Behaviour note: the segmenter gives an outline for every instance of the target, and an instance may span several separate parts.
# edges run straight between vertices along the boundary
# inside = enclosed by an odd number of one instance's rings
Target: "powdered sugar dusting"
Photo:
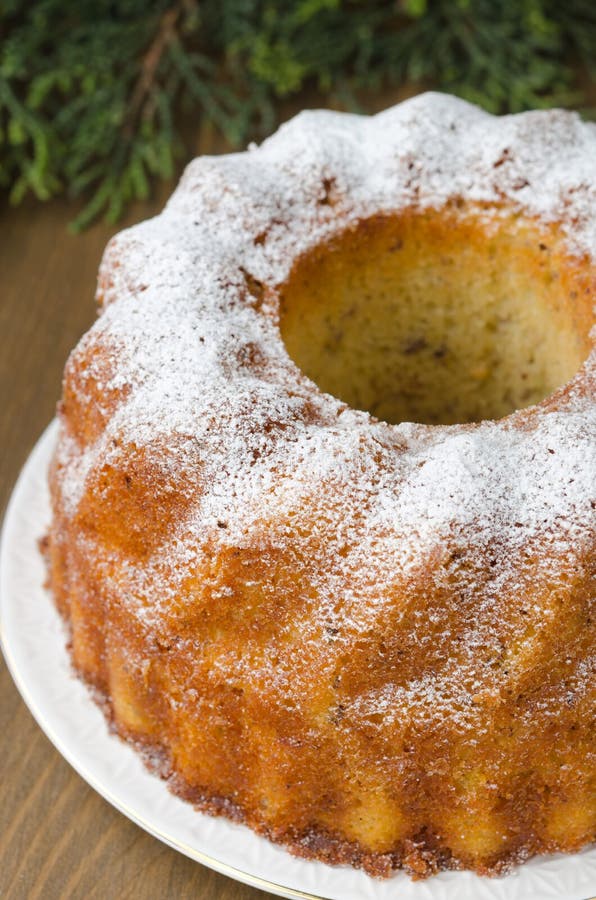
[[[462,592],[476,593],[476,615],[486,612],[485,646],[503,597],[567,570],[579,571],[594,536],[593,494],[596,481],[596,422],[591,384],[596,366],[594,351],[572,384],[544,403],[500,421],[461,426],[386,425],[320,392],[290,361],[279,333],[275,286],[283,282],[297,256],[344,227],[376,212],[394,212],[411,204],[438,207],[457,196],[484,203],[507,203],[529,216],[560,224],[572,254],[596,256],[596,126],[582,123],[575,114],[556,111],[495,118],[457,99],[430,93],[370,118],[321,111],[300,114],[260,147],[241,154],[194,160],[162,215],[121,233],[108,245],[100,273],[101,317],[73,354],[73,367],[92,343],[112,348],[114,367],[108,380],[91,359],[86,371],[95,395],[108,390],[121,395],[96,439],[82,449],[64,427],[57,457],[65,465],[59,490],[72,515],[102,465],[122,466],[130,446],[144,447],[180,491],[188,490],[179,473],[199,469],[201,486],[168,537],[142,565],[128,563],[129,602],[147,626],[159,620],[161,604],[170,604],[189,573],[201,571],[208,554],[230,548],[308,547],[304,576],[318,597],[301,630],[305,648],[322,627],[333,629],[339,647],[345,634],[367,629],[390,601],[390,585],[415,585],[428,559],[439,556],[447,573],[453,547],[477,560],[499,562],[483,582],[462,575]],[[528,559],[539,545],[545,560],[538,574]],[[251,282],[266,288],[260,298],[251,293]],[[420,673],[413,695],[424,700]],[[546,622],[548,609],[535,613]]]

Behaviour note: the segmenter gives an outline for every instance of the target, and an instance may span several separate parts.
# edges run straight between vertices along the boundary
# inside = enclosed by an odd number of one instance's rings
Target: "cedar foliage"
[[[581,106],[585,99],[580,86],[596,82],[596,3],[592,0],[377,0],[152,0],[4,0],[0,17],[0,183],[15,204],[30,192],[42,201],[63,192],[86,201],[74,227],[81,228],[100,214],[115,222],[130,199],[147,197],[152,179],[171,176],[176,158],[185,154],[180,123],[209,119],[232,146],[240,146],[249,138],[261,138],[274,128],[280,99],[314,88],[336,106],[357,109],[362,92],[408,83],[452,92],[498,113],[551,106]]]

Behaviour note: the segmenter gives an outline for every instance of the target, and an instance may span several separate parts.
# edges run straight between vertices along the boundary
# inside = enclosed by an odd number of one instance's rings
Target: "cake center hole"
[[[542,400],[574,375],[588,354],[593,295],[590,275],[582,261],[566,254],[561,236],[551,229],[502,211],[489,217],[452,207],[369,219],[299,258],[287,282],[280,287],[281,331],[289,354],[306,375],[323,390],[387,422],[411,421],[430,424],[462,423],[498,418]]]

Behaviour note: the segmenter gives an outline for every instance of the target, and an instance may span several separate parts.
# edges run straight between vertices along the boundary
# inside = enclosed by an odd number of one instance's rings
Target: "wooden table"
[[[270,895],[215,874],[154,839],[124,817],[99,796],[71,769],[38,728],[17,692],[2,659],[0,669],[0,897],[10,900],[51,900],[69,898],[105,900],[182,900],[190,897],[205,900],[257,900]],[[72,236],[65,229],[75,210],[56,201],[48,205],[31,204],[18,210],[0,208],[0,511],[3,511],[17,474],[40,433],[53,416],[60,389],[61,373],[67,354],[95,317],[93,297],[96,274],[102,250],[114,229],[98,224],[80,236]],[[154,214],[163,198],[133,209],[128,216],[128,224]]]

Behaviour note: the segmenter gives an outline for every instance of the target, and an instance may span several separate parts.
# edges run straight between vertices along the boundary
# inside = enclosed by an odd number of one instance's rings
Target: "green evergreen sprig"
[[[16,204],[30,192],[42,201],[61,193],[86,199],[75,225],[79,229],[101,214],[115,222],[130,199],[147,197],[152,179],[170,177],[177,157],[185,155],[184,123],[210,120],[234,147],[272,131],[280,101],[310,87],[328,96],[332,104],[355,109],[362,92],[409,83],[451,91],[498,113],[552,105],[581,106],[585,99],[580,86],[596,82],[596,3],[587,0],[425,0],[280,0],[153,0],[36,0],[5,0],[0,19],[0,182]]]

